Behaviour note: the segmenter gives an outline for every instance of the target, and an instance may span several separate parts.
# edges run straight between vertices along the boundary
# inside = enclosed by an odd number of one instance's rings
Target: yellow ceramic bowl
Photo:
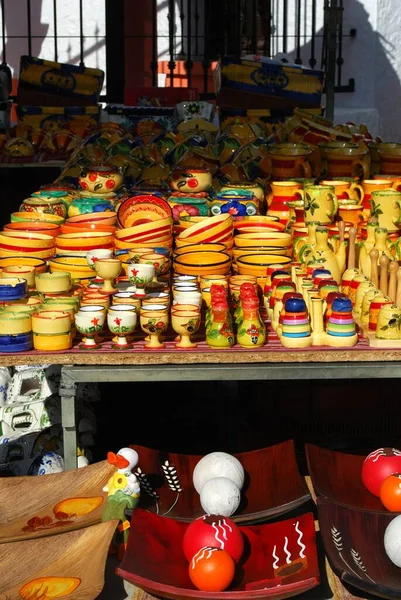
[[[32,249],[37,250],[42,250],[54,248],[55,244],[53,236],[46,234],[34,232],[18,231],[0,231],[0,248],[7,250],[15,250],[22,253],[25,251],[30,252]]]
[[[70,315],[68,312],[57,310],[48,311],[40,309],[32,315],[32,330],[34,334],[55,335],[65,334],[71,331],[71,320]]]
[[[189,241],[193,243],[225,241],[231,237],[233,233],[233,217],[229,214],[219,214],[208,218],[185,229],[182,233],[177,236],[176,241]]]
[[[48,273],[36,274],[35,279],[36,291],[43,293],[60,293],[65,292],[70,290],[71,286],[71,274],[67,272],[53,272]]]
[[[7,310],[3,310],[5,311],[0,312],[0,335],[14,335],[19,334],[28,333],[32,330],[32,326],[31,315],[27,312],[14,312]]]
[[[55,253],[55,247],[50,249],[42,250],[34,250],[28,253],[31,257],[44,259],[46,260],[52,257]],[[17,250],[15,247],[15,249],[9,250],[0,249],[0,258],[14,257]],[[25,249],[25,254],[27,253]]]
[[[9,302],[4,303],[4,309],[8,306],[19,305],[25,305],[35,307],[36,310],[40,307],[43,301],[42,297],[38,295],[33,295],[29,294],[28,296],[19,300],[7,301]]]
[[[291,263],[291,258],[278,255],[265,254],[261,253],[259,254],[247,254],[237,259],[236,264],[238,273],[242,275],[254,275],[259,278],[265,277],[266,275],[267,268],[276,264],[286,266]]]
[[[25,279],[29,288],[35,287],[35,266],[12,265],[10,266],[4,266],[2,269],[2,278],[11,278],[15,277]]]
[[[242,233],[272,231],[283,231],[286,226],[279,222],[278,217],[266,215],[251,215],[253,216],[240,217],[234,218],[234,229],[236,233]]]
[[[167,236],[164,236],[160,238],[148,239],[147,243],[160,247],[171,249],[173,244],[173,238],[172,234]],[[127,242],[120,240],[119,241],[116,237],[115,242],[115,250],[127,250],[133,248],[132,242]]]
[[[47,268],[46,261],[40,258],[28,256],[18,256],[14,255],[11,256],[0,258],[0,268],[2,269],[7,266],[31,266],[35,267],[35,273],[41,273],[45,272]]]
[[[75,320],[74,321],[74,316],[78,309],[71,305],[65,303],[55,304],[47,304],[43,303],[40,309],[41,312],[46,311],[52,312],[56,311],[60,311],[68,313],[70,316],[71,323],[74,324]]]
[[[61,271],[70,273],[72,279],[89,279],[94,277],[94,273],[87,263],[86,257],[82,256],[77,256],[67,256],[53,257],[49,262],[49,268],[51,273]]]
[[[38,306],[26,303],[25,304],[21,303],[17,304],[18,303],[14,303],[12,304],[8,304],[3,306],[2,309],[3,310],[9,313],[9,312],[16,313],[26,313],[30,315],[31,315],[38,310]]]
[[[172,235],[173,227],[173,220],[171,216],[139,224],[130,227],[117,230],[115,234],[116,238],[125,242],[140,243],[146,246],[146,240],[148,240],[163,237],[167,235]]]
[[[174,251],[174,257],[179,256],[183,254],[183,253],[205,251],[222,252],[226,252],[226,245],[222,243],[200,243],[196,244],[185,244],[181,247],[177,247]]]
[[[207,251],[199,252],[192,252],[180,255],[173,262],[174,272],[180,274],[204,276],[213,274],[220,275],[229,273],[231,266],[231,258],[227,253]]]
[[[33,341],[34,349],[45,352],[58,351],[66,350],[71,349],[72,345],[72,331],[62,334],[52,334],[48,335],[44,334],[33,334]],[[71,322],[70,325],[71,328]]]
[[[64,222],[64,218],[57,215],[52,214],[48,213],[28,212],[21,211],[23,212],[15,212],[11,213],[10,220],[12,222],[23,222],[38,221],[56,224],[60,225]]]
[[[114,244],[114,238],[113,234],[104,232],[94,231],[85,231],[81,232],[61,234],[55,238],[57,249],[69,251],[86,251],[98,248],[108,248],[112,249]]]
[[[289,247],[292,243],[292,238],[291,234],[282,232],[270,232],[262,233],[259,232],[255,233],[248,233],[238,234],[234,236],[234,246],[237,247],[266,246],[271,245],[277,247]]]
[[[235,262],[240,257],[247,254],[269,254],[280,255],[285,257],[292,256],[292,246],[285,248],[286,247],[264,246],[255,246],[253,247],[234,248],[232,251],[233,259]]]

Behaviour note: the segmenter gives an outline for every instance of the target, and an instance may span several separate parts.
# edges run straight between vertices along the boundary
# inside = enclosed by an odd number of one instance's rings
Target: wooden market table
[[[368,379],[392,379],[401,377],[401,349],[378,349],[369,347],[367,340],[361,339],[355,347],[346,350],[323,347],[314,347],[304,350],[289,350],[282,347],[278,340],[273,339],[259,349],[246,350],[237,345],[230,349],[218,351],[209,349],[202,340],[194,350],[176,350],[172,342],[167,342],[165,349],[148,351],[141,340],[135,343],[135,348],[129,351],[112,351],[107,348],[89,353],[75,348],[66,352],[36,352],[5,354],[0,355],[0,364],[4,366],[31,365],[44,363],[62,365],[60,387],[65,465],[68,470],[76,467],[76,456],[77,440],[75,414],[76,383],[94,383],[224,381],[315,380]]]

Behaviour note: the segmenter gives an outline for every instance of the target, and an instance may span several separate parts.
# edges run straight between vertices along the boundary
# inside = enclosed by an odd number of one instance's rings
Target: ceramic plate
[[[244,538],[244,554],[237,567],[233,583],[228,589],[222,592],[206,592],[195,589],[189,578],[188,564],[182,549],[182,539],[188,525],[167,517],[162,517],[137,508],[133,514],[127,550],[120,566],[116,571],[118,575],[146,591],[159,597],[180,600],[195,598],[207,600],[222,599],[230,600],[235,599],[240,600],[273,598],[277,600],[291,597],[319,585],[319,574],[313,514],[307,513],[284,521],[256,526],[246,526],[240,528]]]
[[[383,540],[386,527],[395,516],[392,512],[386,514],[354,509],[338,504],[326,498],[318,497],[318,512],[321,534],[326,554],[335,573],[345,582],[352,585],[360,590],[379,597],[397,600],[401,599],[401,569],[393,564],[385,553]],[[355,592],[352,597],[361,596]]]
[[[254,523],[283,514],[310,500],[310,495],[304,481],[299,474],[292,439],[276,445],[253,451],[235,454],[244,468],[246,475],[244,487],[241,491],[242,502],[232,519],[238,523]],[[163,514],[167,513],[175,519],[188,522],[204,514],[198,494],[193,486],[192,475],[195,465],[203,456],[169,453],[136,445],[132,445],[139,455],[140,480],[145,493],[141,493],[140,506],[152,512]],[[172,468],[176,474],[182,491],[178,493],[170,489],[166,476]],[[145,486],[145,478],[150,487]],[[138,476],[138,470],[134,473]],[[146,493],[147,488],[150,493]]]
[[[156,196],[150,195],[132,196],[123,201],[118,210],[118,222],[121,227],[126,228],[139,224],[148,222],[172,216],[172,211],[168,202]]]

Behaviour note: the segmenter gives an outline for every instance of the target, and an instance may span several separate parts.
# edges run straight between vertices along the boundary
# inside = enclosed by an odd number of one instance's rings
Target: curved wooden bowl
[[[0,561],[1,567],[0,596],[9,600],[47,599],[60,597],[66,595],[66,589],[71,591],[68,595],[68,600],[93,600],[98,597],[104,586],[104,574],[108,550],[118,521],[114,520],[75,531],[51,536],[41,539],[28,540],[0,544]],[[58,595],[54,577],[58,583]],[[60,593],[64,587],[64,594]],[[31,481],[35,478],[27,478]]]
[[[371,494],[363,484],[361,476],[363,463],[366,457],[365,455],[356,455],[330,450],[311,444],[306,444],[305,448],[309,473],[315,492],[319,496],[324,496],[338,503],[357,509],[362,509],[389,514],[379,499]]]
[[[319,584],[319,574],[313,515],[306,513],[293,519],[265,525],[240,527],[244,539],[244,555],[237,567],[233,584],[224,592],[207,592],[196,589],[190,581],[187,562],[182,549],[182,538],[189,524],[180,523],[173,519],[152,514],[140,509],[135,509],[131,522],[131,529],[126,553],[120,567],[115,571],[118,575],[148,592],[164,598],[179,600],[194,598],[207,600],[222,599],[232,600],[265,599],[269,598],[284,599],[308,590]],[[286,538],[291,563],[287,563],[284,548]],[[279,558],[274,569],[274,551]]]
[[[395,517],[394,513],[381,513],[355,509],[335,503],[327,498],[319,497],[317,501],[321,536],[328,559],[335,573],[345,582],[365,592],[384,598],[399,600],[401,596],[401,569],[393,564],[385,553],[383,543],[385,530],[390,521]]]
[[[109,478],[115,471],[115,467],[104,461],[83,468],[41,477],[20,477],[0,478],[0,503],[2,507],[0,514],[0,543],[42,537],[83,528],[100,522],[107,496],[103,489]]]
[[[310,498],[306,485],[299,473],[292,439],[273,446],[253,451],[235,454],[246,472],[245,484],[241,492],[242,501],[239,508],[231,518],[238,523],[254,523],[281,515],[307,502]],[[132,445],[139,455],[138,467],[141,471],[140,479],[142,488],[140,506],[154,513],[158,510],[161,515],[166,513],[177,520],[188,522],[204,514],[199,497],[192,483],[193,470],[202,456],[194,455],[169,453],[136,445]],[[170,489],[165,476],[167,467],[175,469],[182,491],[178,494]],[[146,492],[144,476],[150,485],[150,494]],[[152,492],[158,495],[157,503]]]

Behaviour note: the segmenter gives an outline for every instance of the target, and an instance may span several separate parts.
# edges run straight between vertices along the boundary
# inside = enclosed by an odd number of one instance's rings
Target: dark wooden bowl
[[[317,501],[320,529],[325,551],[332,567],[336,574],[345,582],[365,592],[384,598],[400,600],[401,596],[401,569],[394,565],[385,553],[383,540],[386,527],[394,517],[394,513],[384,513],[361,510],[338,504],[327,498],[318,497]]]
[[[223,592],[206,592],[196,589],[191,582],[188,570],[188,564],[182,549],[182,538],[189,524],[166,517],[162,517],[138,508],[133,513],[127,549],[123,561],[116,571],[118,575],[149,593],[164,598],[176,600],[185,600],[192,598],[211,600],[225,599],[230,600],[265,599],[269,598],[282,599],[291,597],[319,585],[319,573],[313,514],[308,513],[295,518],[270,524],[240,527],[245,543],[244,555],[236,569],[236,574],[232,586]]]
[[[254,523],[278,516],[296,508],[310,499],[310,495],[303,479],[300,475],[297,464],[292,440],[258,450],[235,454],[244,468],[246,475],[245,483],[241,493],[241,505],[231,518],[238,523]],[[131,445],[139,454],[138,468],[134,471],[140,481],[142,490],[139,506],[157,514],[170,516],[177,520],[188,522],[204,514],[198,494],[193,485],[192,476],[195,466],[202,457],[198,455],[176,454],[164,452],[137,445]],[[174,476],[178,477],[173,481]]]
[[[371,494],[363,484],[361,474],[365,456],[350,454],[327,449],[311,444],[306,444],[305,448],[309,472],[314,489],[317,496],[324,496],[336,502],[353,508],[378,512],[389,513],[378,498]]]

